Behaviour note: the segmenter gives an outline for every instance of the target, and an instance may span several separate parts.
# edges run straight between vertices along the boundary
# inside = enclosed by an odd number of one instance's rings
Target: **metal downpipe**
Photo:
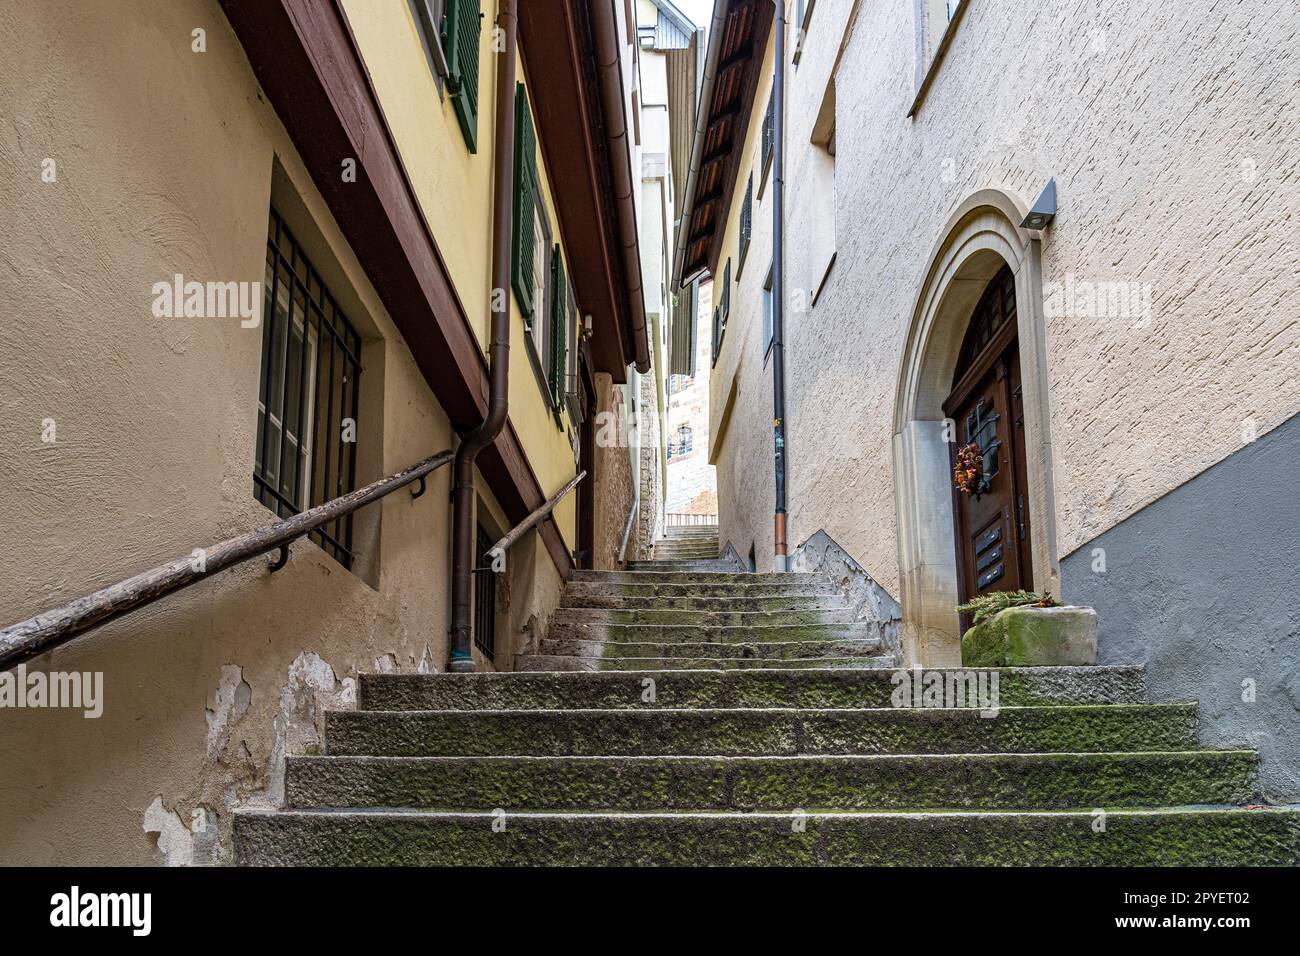
[[[785,428],[784,307],[784,236],[783,221],[784,191],[784,118],[785,43],[786,25],[784,0],[776,0],[776,34],[774,96],[773,215],[773,361],[775,501],[774,526],[774,570],[781,573],[787,570],[787,525]]]
[[[457,450],[453,468],[452,569],[452,610],[450,672],[470,672],[474,670],[471,622],[471,580],[474,561],[474,471],[477,455],[497,438],[508,418],[511,243],[517,31],[517,0],[500,0],[497,23],[503,34],[504,49],[497,57],[493,190],[492,283],[489,299],[491,304],[490,371],[486,418],[464,437]]]

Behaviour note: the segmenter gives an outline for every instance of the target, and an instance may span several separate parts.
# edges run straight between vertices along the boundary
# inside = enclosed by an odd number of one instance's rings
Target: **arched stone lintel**
[[[1015,274],[1019,342],[1024,398],[1032,557],[1036,587],[1060,595],[1059,559],[1056,550],[1048,392],[1047,349],[1043,307],[1040,243],[1036,237],[1018,226],[1028,207],[1017,197],[998,189],[984,189],[969,196],[955,210],[934,247],[920,286],[904,347],[896,394],[893,445],[901,598],[904,616],[904,654],[908,665],[939,666],[960,664],[959,623],[955,609],[958,594],[949,456],[942,405],[950,391],[958,353],[971,313],[989,280],[1005,262]]]

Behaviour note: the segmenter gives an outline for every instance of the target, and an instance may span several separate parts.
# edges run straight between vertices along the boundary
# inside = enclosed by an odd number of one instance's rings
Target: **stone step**
[[[897,659],[892,655],[869,657],[835,657],[823,656],[777,659],[757,657],[638,657],[604,658],[539,654],[515,656],[515,672],[530,672],[665,671],[709,669],[723,671],[766,668],[795,669],[847,669],[858,668],[891,669],[897,666]],[[719,647],[720,653],[725,652],[727,648]]]
[[[763,596],[683,596],[679,597],[659,596],[632,597],[615,594],[593,594],[571,593],[566,590],[560,607],[635,611],[648,610],[685,610],[724,612],[758,612],[822,610],[844,610],[849,606],[839,594]]]
[[[878,655],[882,651],[879,639],[795,641],[715,642],[699,641],[646,642],[621,640],[611,641],[548,639],[540,642],[539,655],[597,658],[609,661],[643,658],[711,659],[734,658],[777,661],[810,657],[857,658]]]
[[[940,866],[949,865],[1297,865],[1300,861],[1300,811],[1289,809],[1198,808],[1173,810],[1118,809],[1105,813],[1105,830],[1099,833],[1094,812],[803,813],[441,813],[429,811],[243,810],[234,814],[235,861],[244,865],[882,865]]]
[[[797,611],[713,611],[686,609],[661,609],[651,608],[628,610],[601,608],[584,608],[562,607],[556,610],[552,619],[552,628],[573,624],[698,626],[703,627],[782,627],[795,628],[814,625],[854,623],[855,610],[846,606],[838,608]]]
[[[557,619],[548,631],[547,640],[617,641],[666,643],[673,642],[727,644],[802,641],[811,642],[841,640],[880,640],[880,626],[872,623],[805,624],[801,625],[743,625],[615,624]]]
[[[858,640],[880,639],[883,635],[883,628],[875,622],[788,624],[682,624],[672,622],[659,624],[617,624],[595,621],[561,619],[558,613],[546,636],[550,640],[624,641],[665,643],[674,642],[691,642],[720,644],[801,641]]]
[[[727,572],[744,572],[734,562],[718,559],[711,560],[649,561],[628,562],[627,567],[629,571],[640,571],[678,573],[694,571],[718,573]]]
[[[800,580],[770,584],[751,584],[748,575],[736,575],[737,580],[717,583],[629,583],[590,581],[571,581],[566,586],[563,600],[576,604],[592,599],[701,598],[739,598],[746,599],[769,598],[842,596],[842,592],[828,581],[809,575],[800,575]]]
[[[518,810],[535,811],[706,811],[1025,809],[1052,810],[1249,803],[1254,797],[1254,751],[1204,751],[1086,754],[979,754],[785,757],[287,757],[286,806],[293,808],[385,807],[464,811]]]
[[[695,669],[668,672],[618,673],[579,673],[360,674],[357,706],[363,710],[491,710],[628,709],[861,708],[888,708],[903,688],[896,670],[817,670],[761,669],[730,671]],[[1140,666],[1100,666],[1092,667],[1040,667],[988,669],[978,672],[997,679],[998,700],[1002,706],[1081,704],[1136,704],[1146,701],[1144,669]],[[970,676],[971,670],[939,669],[923,673],[940,675],[942,683]],[[904,673],[910,683],[916,672]]]
[[[786,585],[821,581],[820,576],[807,573],[773,573],[753,574],[737,569],[724,571],[614,571],[575,570],[569,582],[586,582],[608,584],[634,584],[656,586],[663,584],[678,585],[711,584],[736,585]]]
[[[716,755],[750,756],[803,754],[1085,752],[1183,750],[1196,748],[1197,705],[1138,705],[1003,707],[993,717],[973,709],[766,709],[495,711],[335,711],[326,713],[326,752],[331,755],[413,756]]]

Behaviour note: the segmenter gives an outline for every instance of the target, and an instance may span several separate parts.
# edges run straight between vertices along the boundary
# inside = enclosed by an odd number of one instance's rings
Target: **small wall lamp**
[[[1056,185],[1053,177],[1045,188],[1021,223],[1022,228],[1037,230],[1045,229],[1054,220],[1057,210]]]

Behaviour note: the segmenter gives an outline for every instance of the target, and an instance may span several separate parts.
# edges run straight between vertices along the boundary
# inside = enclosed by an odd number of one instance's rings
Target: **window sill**
[[[931,60],[926,68],[906,116],[910,119],[914,118],[921,106],[943,61],[957,29],[972,1],[965,0],[957,8],[947,26]]]

